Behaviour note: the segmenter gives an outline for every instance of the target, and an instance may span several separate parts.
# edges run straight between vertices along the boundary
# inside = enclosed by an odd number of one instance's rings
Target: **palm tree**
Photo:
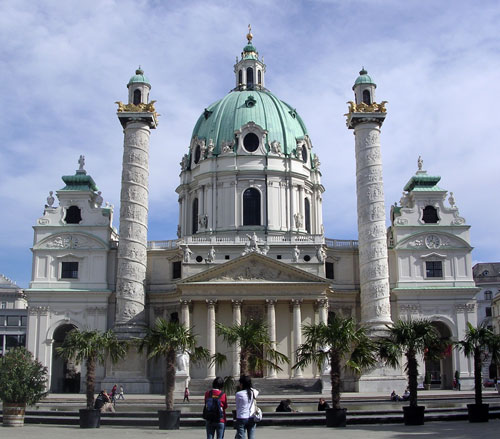
[[[164,357],[166,361],[165,378],[165,399],[167,411],[172,411],[174,406],[174,398],[176,367],[176,357],[177,353],[188,354],[192,361],[208,360],[210,358],[208,350],[197,345],[196,340],[196,335],[192,333],[192,328],[187,328],[177,321],[168,321],[162,318],[158,318],[155,322],[153,327],[148,329],[146,335],[141,341],[139,347],[141,353],[146,347],[149,359],[157,357]]]
[[[86,366],[86,394],[87,408],[92,409],[94,405],[95,382],[96,368],[97,364],[103,364],[108,356],[113,364],[124,358],[126,354],[128,346],[125,341],[118,340],[114,332],[110,330],[103,332],[96,330],[80,330],[75,328],[67,334],[61,346],[55,350],[63,358],[67,360],[73,360],[77,364],[85,362]]]
[[[240,373],[243,375],[248,375],[252,372],[263,370],[265,368],[277,371],[282,371],[280,364],[284,364],[290,362],[287,356],[274,349],[274,345],[275,341],[269,338],[267,325],[260,320],[249,319],[245,324],[236,324],[232,326],[226,326],[220,323],[216,323],[217,334],[223,338],[229,346],[239,346],[240,350]],[[224,354],[216,353],[212,360],[219,366],[226,362],[227,358]]]
[[[423,319],[405,321],[399,320],[391,326],[387,324],[388,332],[387,337],[383,338],[379,341],[379,349],[380,357],[390,366],[394,368],[399,368],[401,359],[404,355],[406,358],[405,370],[408,378],[409,397],[410,407],[417,407],[417,388],[418,366],[417,355],[423,355],[429,359],[438,359],[442,357],[446,347],[450,343],[446,338],[442,338],[437,330],[430,320]]]
[[[376,362],[376,347],[372,340],[368,337],[364,328],[357,328],[353,319],[334,316],[328,319],[328,324],[323,323],[304,325],[302,331],[305,340],[296,351],[297,363],[292,367],[302,369],[313,362],[321,370],[327,363],[330,369],[332,408],[340,409],[341,372],[343,362],[346,368],[361,374],[361,369],[373,366]]]
[[[497,364],[500,362],[500,336],[493,333],[491,330],[484,326],[476,328],[467,322],[467,328],[465,338],[457,343],[457,345],[467,358],[474,358],[475,401],[475,405],[482,405],[482,362],[488,354],[492,361]]]

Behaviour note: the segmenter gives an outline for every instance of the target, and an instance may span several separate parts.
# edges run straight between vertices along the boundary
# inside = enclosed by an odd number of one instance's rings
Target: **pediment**
[[[37,243],[34,247],[35,250],[42,249],[56,250],[67,249],[83,250],[92,249],[107,249],[108,247],[101,239],[84,233],[58,233],[50,236]]]
[[[292,266],[260,254],[252,253],[235,259],[216,267],[211,268],[204,272],[189,277],[180,282],[180,284],[193,283],[230,283],[234,282],[255,283],[309,283],[313,282],[320,283],[328,283],[325,279]]]
[[[440,250],[464,248],[471,249],[470,245],[460,237],[434,230],[430,230],[424,233],[420,232],[412,235],[402,240],[396,245],[396,249],[421,250]]]

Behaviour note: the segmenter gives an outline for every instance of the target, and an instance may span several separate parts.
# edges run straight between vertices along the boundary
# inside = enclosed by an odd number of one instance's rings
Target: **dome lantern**
[[[236,62],[234,69],[236,80],[236,86],[234,90],[259,90],[264,89],[264,77],[266,66],[259,58],[257,50],[253,44],[253,35],[251,32],[251,26],[248,24],[247,44],[243,49],[240,60]]]
[[[355,82],[352,88],[355,93],[355,98],[356,104],[364,103],[369,105],[375,102],[375,91],[376,85],[368,74],[367,70],[363,66],[358,77]]]
[[[151,85],[148,79],[144,74],[144,72],[139,65],[137,70],[135,71],[135,75],[131,77],[127,85],[129,92],[129,99],[128,103],[131,104],[137,105],[141,103],[146,104],[149,102],[149,93],[151,89]]]

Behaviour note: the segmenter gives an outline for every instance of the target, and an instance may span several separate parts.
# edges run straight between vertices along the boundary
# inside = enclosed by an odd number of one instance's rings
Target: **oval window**
[[[203,257],[201,256],[197,256],[196,259],[197,262],[199,263],[203,261]]]
[[[198,164],[199,160],[200,162],[201,153],[201,149],[200,145],[197,145],[195,150],[194,159],[195,164]]]
[[[309,262],[311,259],[310,255],[305,255],[303,259],[304,259],[305,262]]]
[[[248,152],[252,152],[256,151],[259,146],[259,140],[258,136],[254,133],[249,133],[244,137],[243,142],[243,144],[245,148]]]
[[[303,146],[302,149],[302,159],[304,163],[307,163],[308,155],[307,150],[305,146]]]

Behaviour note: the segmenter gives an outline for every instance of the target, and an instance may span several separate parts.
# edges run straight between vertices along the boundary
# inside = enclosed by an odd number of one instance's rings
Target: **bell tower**
[[[157,114],[154,107],[154,101],[149,102],[149,94],[151,86],[142,69],[138,68],[128,83],[128,105],[117,101],[118,107],[117,116],[124,129],[124,145],[120,202],[120,218],[116,294],[115,330],[126,336],[142,331],[145,326],[144,310],[145,306],[145,287],[147,258],[148,202],[149,156],[149,142],[151,129],[155,129],[157,125]]]

